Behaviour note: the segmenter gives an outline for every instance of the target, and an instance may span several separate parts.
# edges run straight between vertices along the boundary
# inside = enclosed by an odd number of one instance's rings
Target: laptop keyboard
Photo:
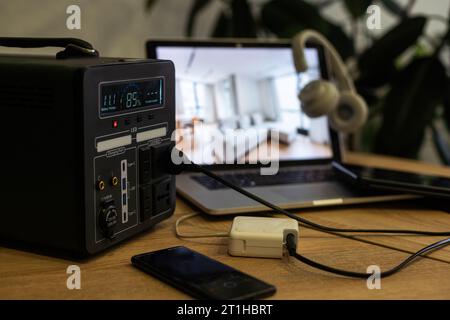
[[[280,169],[276,175],[260,175],[259,171],[254,173],[236,173],[238,172],[230,173],[220,173],[217,175],[230,182],[244,188],[263,186],[280,185],[304,183],[322,182],[334,180],[335,175],[332,169],[326,168],[327,169],[301,170],[284,170]],[[191,176],[191,178],[206,188],[212,190],[228,188],[221,183],[207,176],[199,175]]]

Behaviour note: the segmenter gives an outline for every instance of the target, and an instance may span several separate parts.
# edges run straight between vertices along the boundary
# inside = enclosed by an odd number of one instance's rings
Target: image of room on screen
[[[181,149],[195,162],[205,164],[221,164],[230,162],[230,150],[234,163],[250,162],[264,158],[279,157],[279,160],[297,160],[327,158],[331,157],[331,151],[328,124],[326,117],[311,119],[301,112],[300,104],[297,96],[300,89],[312,80],[319,79],[321,75],[317,49],[308,49],[306,53],[309,69],[306,73],[297,74],[294,68],[291,49],[286,47],[276,48],[165,47],[159,49],[157,56],[174,61],[176,71],[176,105],[177,147]],[[272,137],[278,137],[277,152],[271,152]],[[241,137],[236,139],[229,139],[230,134]],[[221,134],[229,137],[222,139],[216,138]]]

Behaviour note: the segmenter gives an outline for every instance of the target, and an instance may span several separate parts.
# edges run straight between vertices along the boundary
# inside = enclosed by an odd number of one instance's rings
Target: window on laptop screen
[[[297,97],[299,90],[309,82],[321,77],[318,50],[311,48],[306,51],[309,69],[306,73],[298,75],[295,71],[291,51],[289,47],[262,48],[181,47],[159,47],[156,51],[158,58],[173,60],[176,70],[176,109],[177,147],[181,149],[195,162],[201,164],[250,163],[256,161],[285,160],[303,160],[331,158],[332,154],[327,118],[310,119],[301,112],[300,105]],[[272,151],[275,145],[278,152]],[[273,142],[277,136],[278,143]]]

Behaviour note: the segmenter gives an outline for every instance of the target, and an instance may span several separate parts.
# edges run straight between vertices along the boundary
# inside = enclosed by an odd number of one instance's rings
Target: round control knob
[[[113,203],[108,203],[102,207],[99,217],[99,225],[105,236],[105,237],[110,238],[110,239],[114,237],[114,229],[118,222],[118,215],[117,210]]]

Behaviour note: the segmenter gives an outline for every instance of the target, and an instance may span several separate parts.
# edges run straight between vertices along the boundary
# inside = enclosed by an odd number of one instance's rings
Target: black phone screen
[[[181,246],[156,251],[135,256],[132,259],[132,264],[144,271],[161,279],[198,298],[215,299],[244,299],[257,298],[267,296],[275,292],[275,287],[201,254]]]
[[[347,181],[360,182],[365,183],[372,187],[397,190],[398,191],[443,198],[450,198],[450,179],[446,177],[426,175],[410,172],[406,172],[382,169],[352,165],[342,164],[334,162],[333,166],[340,177]]]

